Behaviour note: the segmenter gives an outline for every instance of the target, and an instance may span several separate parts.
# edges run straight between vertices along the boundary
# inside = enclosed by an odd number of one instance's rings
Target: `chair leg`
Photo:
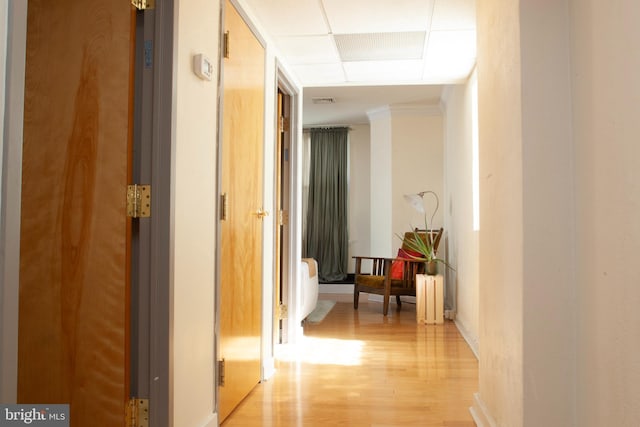
[[[397,310],[400,310],[401,308],[401,300],[400,295],[396,295],[396,298]]]
[[[353,305],[354,303],[354,309],[356,310],[358,309],[359,297],[359,292],[357,288],[357,285],[354,285],[354,300]]]
[[[390,295],[389,295],[385,293],[384,295],[383,308],[383,314],[385,317],[388,313],[388,311],[389,305]]]

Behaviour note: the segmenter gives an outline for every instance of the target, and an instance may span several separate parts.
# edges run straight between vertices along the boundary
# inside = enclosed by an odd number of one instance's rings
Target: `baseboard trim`
[[[479,346],[477,337],[472,336],[462,322],[461,322],[456,318],[454,322],[458,330],[462,336],[465,340],[477,359],[479,360]]]
[[[497,424],[494,419],[490,414],[488,409],[479,394],[480,393],[474,393],[474,405],[469,408],[470,413],[477,427],[497,427]]]
[[[217,427],[218,425],[218,419],[217,412],[216,412],[212,414],[211,414],[208,420],[201,426],[204,427]]]
[[[266,381],[270,379],[275,373],[276,372],[275,365],[275,359],[272,357],[270,357],[265,360],[264,360],[262,368],[262,381]]]

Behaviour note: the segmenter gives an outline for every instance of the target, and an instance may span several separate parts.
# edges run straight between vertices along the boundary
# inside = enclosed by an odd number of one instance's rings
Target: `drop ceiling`
[[[433,85],[441,92],[442,85],[464,82],[475,65],[476,53],[475,18],[475,0],[243,0],[242,4],[273,43],[278,56],[304,88],[305,100],[304,112],[306,124],[313,124],[308,119],[308,109],[319,107],[331,112],[326,104],[311,104],[310,97],[335,97],[334,110],[340,108],[347,109],[347,100],[337,88],[350,88],[350,97],[359,91],[365,99],[369,91],[378,100],[371,105],[360,98],[360,119],[366,115],[362,108],[373,108],[392,103],[418,103],[417,95],[424,91],[425,100],[433,97]],[[314,124],[328,124],[331,120],[318,113]],[[400,86],[399,92],[407,94],[407,98],[390,95]],[[384,100],[384,93],[389,93],[389,101]]]

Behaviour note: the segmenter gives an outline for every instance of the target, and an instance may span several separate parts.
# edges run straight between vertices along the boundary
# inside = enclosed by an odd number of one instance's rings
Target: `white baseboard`
[[[465,340],[474,354],[479,361],[479,346],[477,337],[470,334],[468,330],[463,323],[456,319],[454,322],[458,330]]]
[[[276,371],[275,366],[275,360],[272,356],[263,361],[262,368],[262,379],[260,380],[264,381],[268,380],[274,375]]]
[[[212,413],[214,414],[211,414],[207,421],[201,426],[203,427],[218,427],[218,418],[217,413]]]
[[[497,427],[497,424],[494,419],[490,414],[488,409],[480,397],[479,393],[474,393],[474,404],[469,410],[474,421],[477,427]]]

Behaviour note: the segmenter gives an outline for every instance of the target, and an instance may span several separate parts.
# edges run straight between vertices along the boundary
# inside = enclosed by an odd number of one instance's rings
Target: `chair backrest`
[[[414,231],[417,232],[421,239],[426,242],[426,236],[427,230],[414,229],[416,230],[409,232],[405,233],[402,246],[402,249],[406,250],[410,249],[407,244],[407,240],[409,239],[413,240],[414,236]],[[435,252],[437,252],[439,245],[443,232],[442,226],[440,229],[434,229],[428,230],[429,233],[433,242],[433,247]]]

